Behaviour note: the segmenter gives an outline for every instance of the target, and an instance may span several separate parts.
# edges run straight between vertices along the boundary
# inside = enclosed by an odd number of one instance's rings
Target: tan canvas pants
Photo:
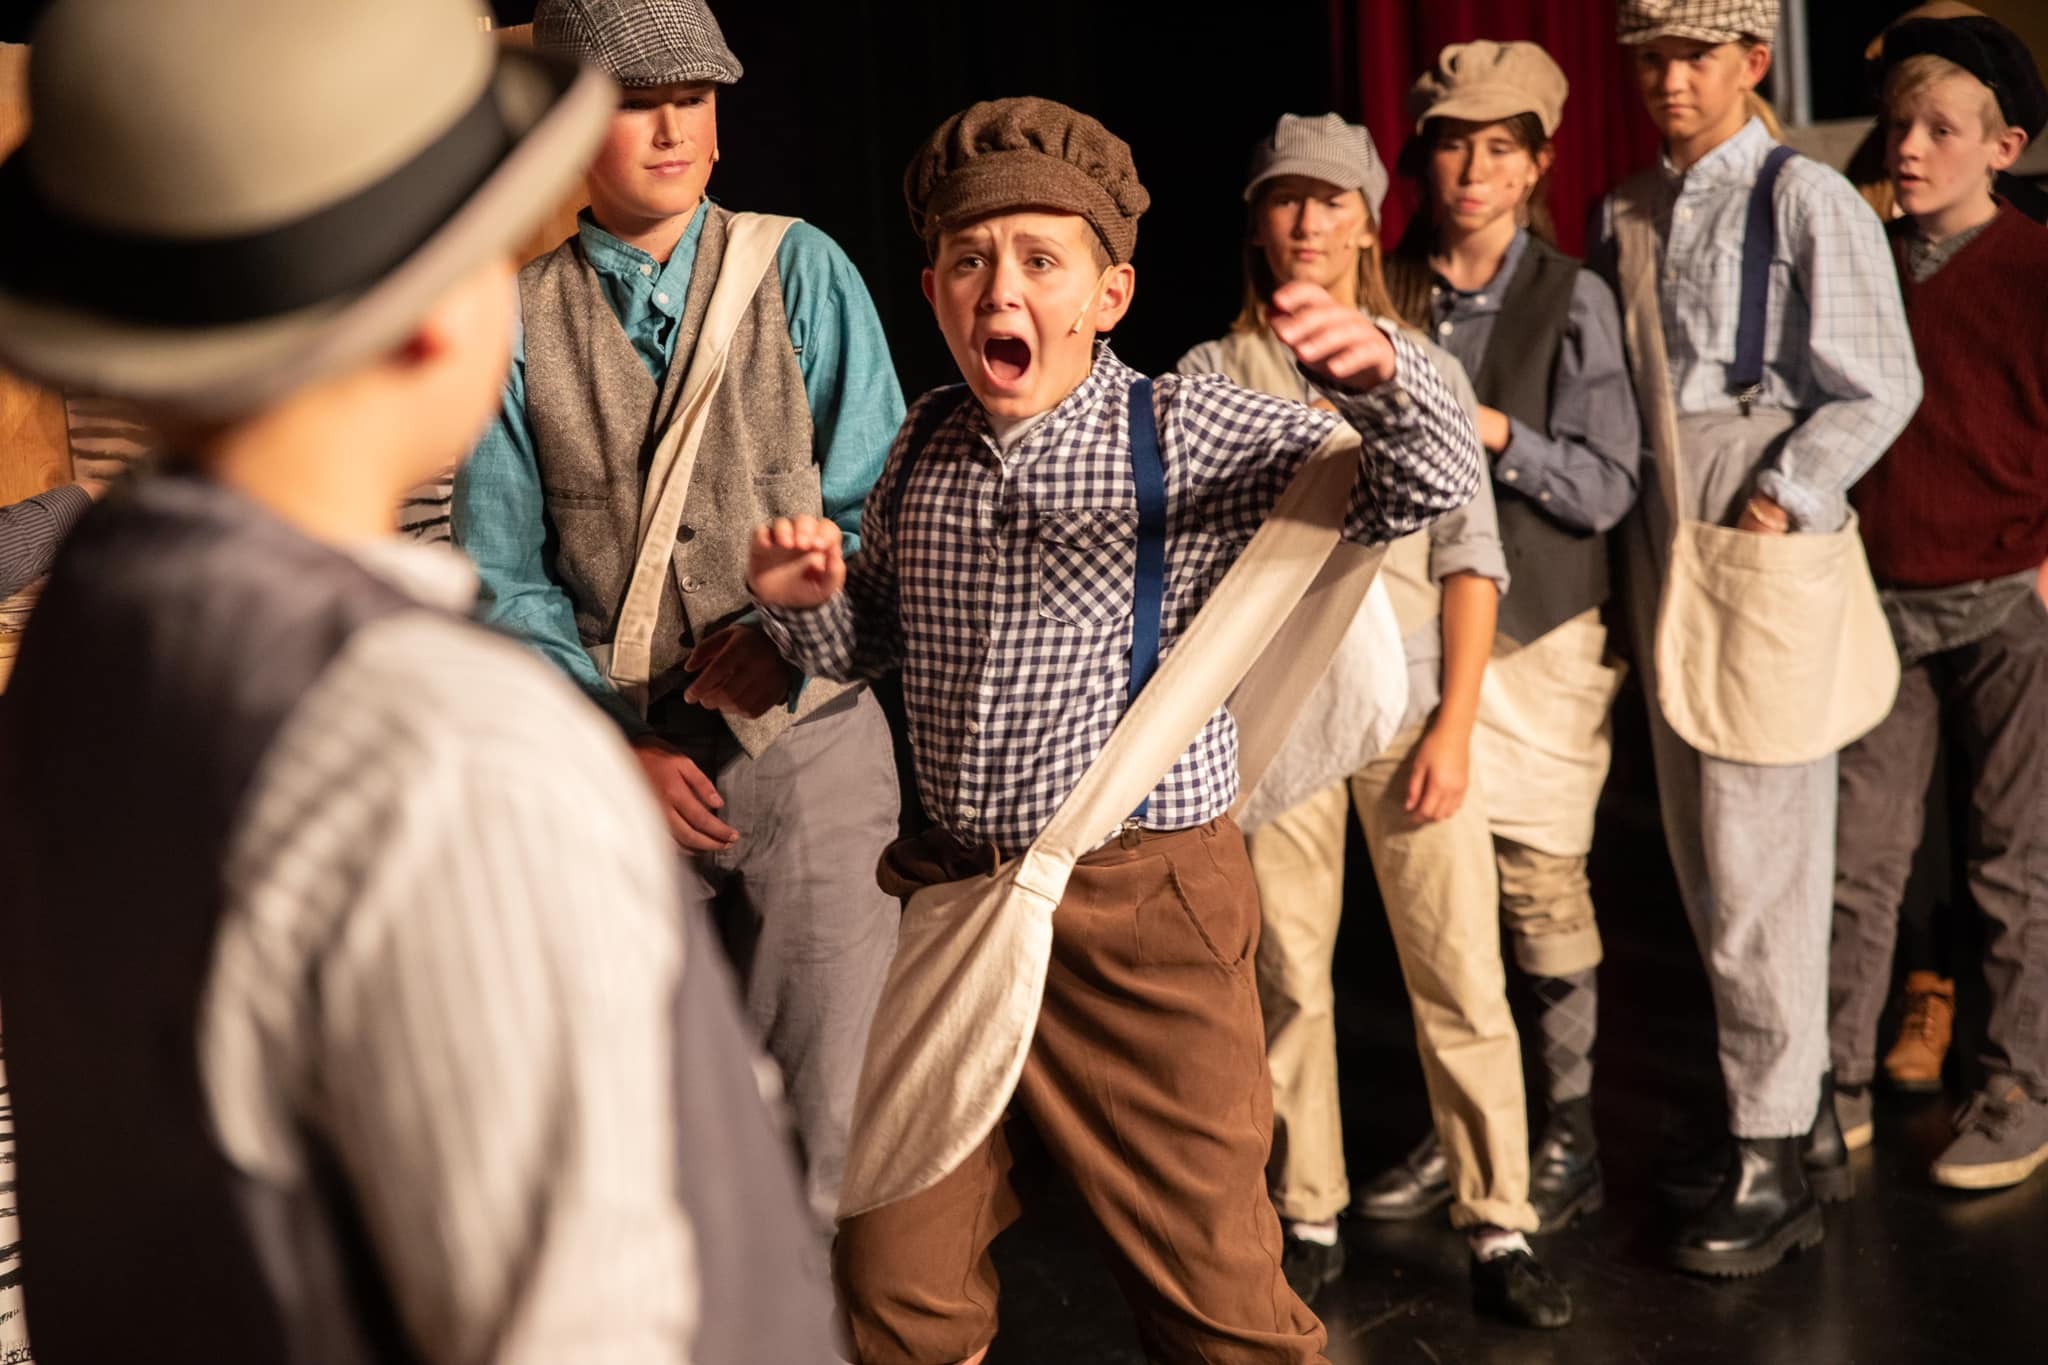
[[[1537,1222],[1528,1201],[1527,1123],[1520,1043],[1507,1000],[1499,937],[1502,890],[1478,780],[1457,814],[1445,822],[1417,822],[1402,808],[1411,757],[1422,730],[1412,726],[1345,787],[1333,787],[1258,831],[1249,842],[1266,916],[1258,964],[1262,1008],[1266,1013],[1275,1109],[1275,1150],[1268,1181],[1282,1216],[1303,1221],[1325,1220],[1348,1203],[1331,1012],[1331,962],[1341,909],[1345,807],[1357,804],[1410,997],[1433,1122],[1453,1165],[1453,1223],[1533,1230]]]

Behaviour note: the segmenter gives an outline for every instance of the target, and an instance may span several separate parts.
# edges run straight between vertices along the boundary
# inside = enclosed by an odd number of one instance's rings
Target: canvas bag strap
[[[1182,756],[1214,714],[1232,695],[1323,573],[1337,546],[1361,459],[1358,432],[1337,424],[1299,469],[1261,527],[1178,640],[1172,657],[1165,660],[1023,859],[1017,884],[1029,885],[1040,870],[1057,873],[1061,882],[1074,861],[1101,842]],[[1327,660],[1300,659],[1294,673],[1312,687]],[[1240,781],[1254,786],[1260,774],[1240,765]],[[1345,626],[1356,611],[1336,607]],[[1327,596],[1317,600],[1324,606],[1339,600]]]
[[[1683,479],[1679,477],[1680,450],[1676,406],[1664,336],[1657,276],[1660,249],[1647,177],[1636,177],[1616,190],[1613,209],[1625,343],[1664,502],[1675,518],[1690,516],[1682,501]]]
[[[731,217],[720,271],[674,414],[654,453],[645,484],[639,518],[638,551],[606,668],[610,682],[644,715],[647,704],[653,639],[658,622],[662,588],[670,566],[688,492],[712,403],[722,381],[732,338],[751,306],[786,233],[799,220],[773,215],[742,213]]]
[[[1743,250],[1740,303],[1735,359],[1728,373],[1729,390],[1737,397],[1745,417],[1763,392],[1769,277],[1776,241],[1774,188],[1785,165],[1797,154],[1792,147],[1780,145],[1768,153],[1748,200]]]

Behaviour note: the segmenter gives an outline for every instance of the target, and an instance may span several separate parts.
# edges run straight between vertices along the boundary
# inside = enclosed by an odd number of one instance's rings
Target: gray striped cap
[[[726,44],[718,24],[702,0],[540,0],[532,23],[535,47],[596,66],[626,88],[704,81],[732,84],[740,79],[744,68]]]
[[[1362,191],[1376,221],[1391,179],[1368,130],[1333,113],[1317,117],[1283,114],[1272,131],[1255,149],[1243,199],[1252,202],[1261,183],[1277,177],[1292,174],[1312,177],[1344,188]]]

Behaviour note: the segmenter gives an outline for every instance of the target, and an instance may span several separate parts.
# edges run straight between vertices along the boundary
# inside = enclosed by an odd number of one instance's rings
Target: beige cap
[[[1430,118],[1447,118],[1488,124],[1530,112],[1539,118],[1546,138],[1556,133],[1570,86],[1563,71],[1541,46],[1525,41],[1498,42],[1479,40],[1444,47],[1434,68],[1419,78],[1410,93],[1410,106],[1418,133]]]

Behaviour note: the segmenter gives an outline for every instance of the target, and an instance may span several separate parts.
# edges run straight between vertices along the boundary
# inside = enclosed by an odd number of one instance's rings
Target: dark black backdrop
[[[1237,303],[1242,177],[1249,147],[1280,113],[1330,109],[1329,0],[1269,0],[1223,5],[1147,0],[1036,0],[1028,5],[976,6],[946,0],[714,0],[714,11],[746,69],[745,79],[721,98],[721,160],[710,191],[728,206],[798,214],[832,234],[859,265],[879,306],[908,395],[956,378],[920,293],[921,250],[909,231],[900,192],[902,168],[921,141],[945,116],[978,99],[1027,93],[1058,98],[1096,115],[1130,144],[1155,204],[1139,232],[1137,304],[1116,341],[1121,355],[1143,369],[1164,370],[1190,345],[1224,330]],[[36,3],[0,0],[0,40],[24,40]],[[527,22],[532,0],[501,0],[495,7],[503,24]]]
[[[726,2],[715,11],[747,74],[720,98],[721,160],[710,191],[728,206],[798,214],[832,234],[861,268],[880,311],[908,396],[956,377],[919,289],[922,249],[909,231],[901,194],[902,168],[925,136],[945,117],[977,99],[1032,93],[1066,101],[1097,116],[1129,142],[1154,202],[1138,236],[1138,299],[1115,344],[1129,362],[1151,371],[1168,369],[1186,347],[1225,330],[1237,307],[1243,171],[1250,146],[1282,111],[1319,112],[1328,107],[1327,0],[1265,0],[1257,6],[1210,6],[1141,0],[1039,0],[1030,6],[968,6],[936,0],[842,0],[838,3],[766,4]],[[525,18],[506,3],[506,22]]]

